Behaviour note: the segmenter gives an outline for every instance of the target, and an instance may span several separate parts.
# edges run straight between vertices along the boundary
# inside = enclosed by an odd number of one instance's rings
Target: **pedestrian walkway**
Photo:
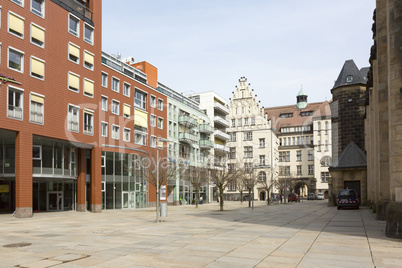
[[[385,223],[377,221],[369,209],[363,207],[358,210],[338,210],[333,207],[328,207],[326,201],[315,200],[289,204],[266,205],[262,202],[256,202],[254,209],[248,208],[246,202],[225,202],[225,211],[220,211],[217,203],[200,205],[198,209],[193,206],[168,207],[168,216],[156,224],[154,208],[131,210],[108,210],[98,214],[73,212],[39,213],[28,219],[18,219],[8,215],[0,215],[0,267],[231,267],[388,267],[402,267],[402,241],[388,238],[384,235]]]

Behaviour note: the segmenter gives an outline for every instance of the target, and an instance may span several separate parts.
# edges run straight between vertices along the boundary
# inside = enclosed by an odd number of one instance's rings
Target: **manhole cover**
[[[4,245],[4,247],[9,248],[15,248],[29,246],[33,243],[27,243],[21,242],[23,243],[16,243],[12,244]]]

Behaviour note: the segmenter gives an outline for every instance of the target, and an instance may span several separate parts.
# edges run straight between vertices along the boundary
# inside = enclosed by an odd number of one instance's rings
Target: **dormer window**
[[[279,117],[284,118],[292,118],[293,117],[293,113],[284,113],[279,115],[281,116]]]
[[[346,77],[346,82],[349,83],[353,82],[353,77],[354,76],[350,75]]]

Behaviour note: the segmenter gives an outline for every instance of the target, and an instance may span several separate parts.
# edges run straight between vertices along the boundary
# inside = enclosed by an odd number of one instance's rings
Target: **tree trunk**
[[[251,206],[251,190],[248,191],[249,197],[248,199],[249,203],[250,204],[248,204],[250,208]]]
[[[199,189],[196,189],[195,205],[195,208],[198,208],[199,200]]]
[[[219,203],[220,201],[220,211],[223,211],[223,203],[224,205],[223,200],[223,190],[220,186],[219,190],[219,194],[220,198]]]
[[[243,191],[240,191],[240,199],[242,205],[243,199]]]

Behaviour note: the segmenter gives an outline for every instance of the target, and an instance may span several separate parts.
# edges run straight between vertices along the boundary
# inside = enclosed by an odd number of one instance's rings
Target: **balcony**
[[[90,20],[91,22],[93,13],[87,7],[81,3],[75,0],[59,0],[60,4],[62,7],[70,12],[72,10],[76,12],[81,15],[81,16]]]
[[[130,77],[142,83],[147,84],[147,75],[139,70],[125,63],[124,63],[119,59],[102,51],[102,63],[113,69]]]
[[[200,140],[199,144],[200,148],[214,148],[214,143],[212,141],[208,140]]]
[[[188,133],[181,132],[180,134],[179,132],[179,141],[184,142],[191,144],[194,144],[198,142],[198,137],[195,135]]]
[[[214,132],[214,136],[224,140],[226,141],[230,139],[230,135],[219,130],[215,130]]]
[[[219,103],[220,102],[215,102],[214,105],[214,110],[215,110],[222,114],[227,115],[229,114],[229,109],[225,106]]]
[[[209,125],[205,124],[201,124],[199,128],[199,132],[201,133],[205,133],[209,134],[213,133],[213,128]]]
[[[225,153],[229,153],[230,151],[229,147],[224,146],[226,145],[214,144],[214,148],[216,152],[217,151]]]
[[[190,127],[196,127],[197,125],[197,120],[187,115],[180,115],[178,118],[178,122],[181,126],[182,125],[192,128]]]
[[[215,116],[214,119],[215,127],[220,127],[225,128],[229,127],[229,121],[228,121],[225,119],[219,116]]]

